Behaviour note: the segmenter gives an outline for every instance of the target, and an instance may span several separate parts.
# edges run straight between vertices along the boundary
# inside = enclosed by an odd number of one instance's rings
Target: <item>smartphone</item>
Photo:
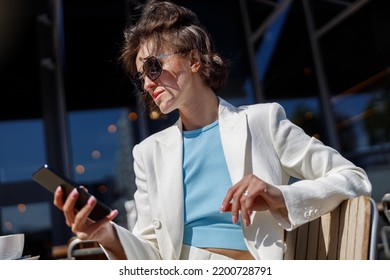
[[[74,188],[78,189],[79,196],[74,208],[79,211],[87,202],[91,195],[85,190],[75,183],[60,173],[50,168],[45,164],[32,174],[32,179],[38,183],[52,193],[54,193],[57,187],[61,186],[64,192],[64,200],[71,193]],[[89,218],[95,221],[99,220],[107,216],[112,210],[110,207],[99,201],[97,203],[92,211],[89,216]]]

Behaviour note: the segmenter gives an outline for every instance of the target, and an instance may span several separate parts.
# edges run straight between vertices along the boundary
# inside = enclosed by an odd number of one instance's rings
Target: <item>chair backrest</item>
[[[375,202],[369,197],[365,196],[361,196],[356,198],[343,201],[338,207],[331,212],[322,216],[317,219],[305,224],[294,230],[286,233],[285,239],[287,248],[284,259],[311,260],[309,259],[330,260],[375,259],[376,249],[377,208]]]

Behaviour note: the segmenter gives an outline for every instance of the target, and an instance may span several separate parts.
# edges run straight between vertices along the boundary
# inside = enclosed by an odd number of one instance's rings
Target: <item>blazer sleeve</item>
[[[361,195],[371,195],[371,184],[364,170],[343,157],[338,151],[324,144],[316,138],[308,136],[301,128],[295,125],[286,118],[285,111],[279,104],[273,103],[269,112],[269,131],[274,148],[279,158],[282,167],[287,174],[300,180],[288,185],[283,185],[277,186],[282,192],[287,206],[288,214],[288,221],[277,213],[273,213],[282,227],[287,230],[291,230],[299,226],[333,210],[344,200]]]
[[[137,190],[134,195],[134,199],[136,203],[137,213],[137,221],[132,232],[114,223],[113,224],[116,230],[119,239],[124,249],[127,259],[136,259],[140,260],[155,259],[161,259],[159,252],[155,233],[150,215],[150,205],[148,200],[147,183],[146,175],[145,174],[143,161],[139,150],[141,146],[137,145],[133,148],[134,166],[134,170],[136,177]],[[106,252],[106,253],[110,259],[111,256],[110,252]]]

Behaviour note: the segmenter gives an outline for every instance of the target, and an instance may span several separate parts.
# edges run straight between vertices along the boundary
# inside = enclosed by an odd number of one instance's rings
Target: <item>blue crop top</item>
[[[232,185],[222,147],[220,136],[218,120],[203,128],[191,131],[183,131],[183,163],[184,197],[184,244],[190,245],[202,248],[221,248],[241,250],[247,250],[244,240],[241,224],[233,224],[231,218],[231,212],[220,213],[220,207],[228,189]]]

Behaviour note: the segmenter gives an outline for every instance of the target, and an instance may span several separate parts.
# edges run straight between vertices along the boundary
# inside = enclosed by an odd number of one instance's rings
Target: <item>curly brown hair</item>
[[[146,3],[143,7],[143,11],[141,16],[136,23],[126,28],[124,32],[124,41],[121,52],[120,60],[126,73],[133,79],[137,73],[136,62],[136,57],[142,44],[152,41],[156,52],[163,47],[168,48],[173,52],[178,53],[187,53],[191,51],[192,56],[197,58],[200,64],[201,76],[204,81],[215,93],[225,85],[228,75],[228,63],[222,56],[215,51],[215,47],[210,35],[205,28],[200,22],[196,14],[191,10],[168,1],[161,1],[153,0]],[[161,113],[149,94],[142,94],[145,106],[149,108],[149,110]]]

